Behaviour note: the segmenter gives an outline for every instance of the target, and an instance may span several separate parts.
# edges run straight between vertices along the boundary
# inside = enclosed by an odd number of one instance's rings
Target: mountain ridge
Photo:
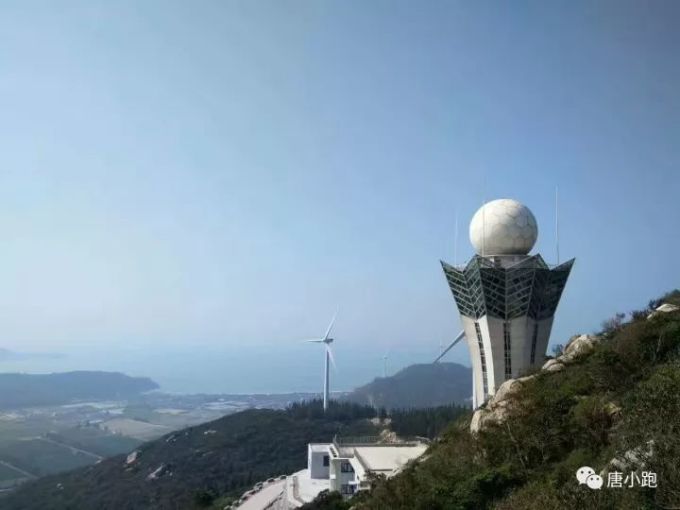
[[[343,398],[349,401],[379,408],[391,409],[402,408],[425,408],[452,405],[469,405],[472,391],[472,373],[470,368],[456,363],[444,362],[410,365],[391,376],[376,378],[371,382],[357,388]]]
[[[159,388],[158,384],[149,378],[143,377],[133,377],[117,372],[89,371],[72,371],[70,372],[43,374],[8,373],[0,373],[0,409],[8,409],[24,407],[67,404],[80,400],[98,399],[102,400],[130,396]]]

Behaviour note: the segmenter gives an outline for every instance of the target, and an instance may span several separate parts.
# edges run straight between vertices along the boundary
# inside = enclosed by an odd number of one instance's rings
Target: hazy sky
[[[555,262],[553,187],[560,188],[560,238],[562,258],[578,258],[555,319],[553,342],[564,342],[572,333],[594,330],[606,316],[638,307],[679,284],[680,204],[680,3],[652,1],[533,2],[292,1],[87,1],[77,2],[2,2],[0,19],[0,327],[5,348],[58,351],[85,345],[110,349],[132,345],[195,349],[208,345],[245,350],[269,344],[280,346],[323,332],[337,303],[341,309],[337,327],[339,361],[368,349],[431,349],[459,332],[457,312],[438,260],[453,260],[455,210],[460,215],[459,262],[472,254],[466,226],[484,198],[513,197],[526,203],[537,216],[540,232],[537,248],[549,262]],[[450,358],[467,362],[467,351],[461,345]]]

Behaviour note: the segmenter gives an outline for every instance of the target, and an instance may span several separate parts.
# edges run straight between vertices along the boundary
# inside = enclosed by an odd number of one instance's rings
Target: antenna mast
[[[486,174],[484,174],[482,180],[483,180],[482,184],[483,200],[482,212],[483,230],[482,256],[482,257],[486,257],[486,240],[485,219],[485,215],[486,195]]]
[[[456,207],[455,213],[454,244],[454,266],[458,265],[457,264],[458,246],[458,208]]]
[[[559,265],[560,261],[559,238],[559,228],[558,205],[558,188],[556,185],[555,190],[555,229],[556,245],[556,249],[557,265]]]

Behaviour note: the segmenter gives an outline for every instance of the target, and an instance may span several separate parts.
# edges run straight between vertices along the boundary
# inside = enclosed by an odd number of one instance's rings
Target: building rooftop
[[[326,452],[328,448],[328,443],[309,443],[309,449],[314,452]]]
[[[357,459],[367,471],[389,473],[404,466],[408,461],[418,457],[424,453],[427,448],[426,444],[413,445],[385,444],[387,445],[365,446],[360,446],[354,447],[354,455]]]
[[[365,473],[370,471],[388,475],[401,468],[410,460],[417,458],[425,452],[428,446],[427,442],[418,438],[406,439],[388,442],[384,442],[381,437],[370,437],[346,438],[336,437],[332,445],[339,453],[339,457],[350,458],[359,476],[364,477]]]

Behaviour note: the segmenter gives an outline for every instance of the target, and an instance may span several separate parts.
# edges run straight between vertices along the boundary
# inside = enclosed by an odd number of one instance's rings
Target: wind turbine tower
[[[337,316],[337,309],[323,337],[318,339],[311,339],[306,342],[325,344],[324,381],[323,392],[323,408],[326,412],[330,398],[330,364],[332,364],[335,370],[337,369],[332,351],[330,345],[334,339],[330,337],[330,334]]]

